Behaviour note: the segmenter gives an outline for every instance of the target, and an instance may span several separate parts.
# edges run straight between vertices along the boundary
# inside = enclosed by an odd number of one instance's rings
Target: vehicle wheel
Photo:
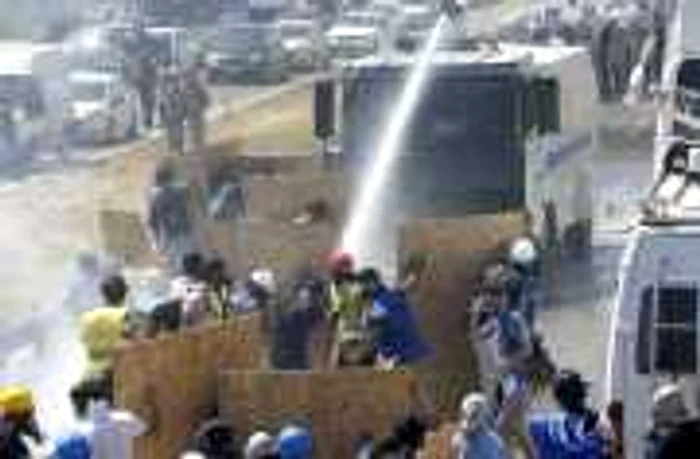
[[[113,115],[107,121],[107,125],[105,130],[104,139],[103,143],[109,145],[114,143],[118,140],[117,129],[117,122]]]
[[[126,125],[124,133],[124,138],[127,140],[132,140],[138,138],[138,118],[136,113],[132,112],[129,117],[129,119]]]
[[[551,202],[546,202],[542,209],[543,220],[542,237],[542,246],[543,254],[546,258],[554,260],[559,256],[559,242],[558,233],[559,235],[557,208],[555,204]]]

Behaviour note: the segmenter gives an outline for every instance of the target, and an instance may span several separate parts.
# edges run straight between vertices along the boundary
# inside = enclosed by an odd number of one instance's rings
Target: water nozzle
[[[455,21],[460,17],[466,8],[466,2],[459,2],[459,0],[440,0],[440,8],[441,12],[447,16],[450,20]]]

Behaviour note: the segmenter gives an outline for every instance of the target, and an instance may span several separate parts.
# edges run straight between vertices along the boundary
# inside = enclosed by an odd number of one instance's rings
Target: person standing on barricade
[[[147,227],[153,249],[166,256],[169,268],[173,273],[178,271],[178,265],[185,255],[194,252],[197,246],[189,205],[189,191],[187,186],[176,183],[174,168],[169,164],[163,164],[156,171],[155,182],[151,192],[147,223]]]

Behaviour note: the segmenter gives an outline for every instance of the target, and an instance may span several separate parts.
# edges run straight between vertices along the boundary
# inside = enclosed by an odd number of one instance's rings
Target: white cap
[[[479,429],[487,424],[490,412],[489,404],[486,396],[480,393],[471,393],[464,397],[461,403],[460,410],[460,419],[459,426],[464,432],[469,433]]]
[[[264,431],[257,431],[248,438],[244,450],[244,459],[256,459],[260,457],[274,449],[275,443],[274,438],[268,433]]]
[[[183,453],[180,457],[180,459],[206,459],[206,457],[203,453],[194,451],[190,451]]]
[[[510,252],[510,259],[512,263],[524,265],[533,263],[537,258],[537,251],[533,242],[529,237],[520,237],[511,243]]]
[[[272,293],[276,292],[276,283],[274,274],[271,270],[267,269],[255,269],[250,275],[250,280],[261,287],[265,289],[268,293]]]
[[[652,406],[654,422],[658,424],[672,424],[684,420],[688,415],[688,409],[685,403],[682,390],[680,386],[672,383],[668,383],[661,386],[655,391],[652,400]]]

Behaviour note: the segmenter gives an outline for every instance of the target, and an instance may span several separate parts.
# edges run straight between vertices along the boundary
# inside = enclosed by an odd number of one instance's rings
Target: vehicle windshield
[[[291,22],[287,23],[280,23],[280,31],[283,38],[310,38],[313,33],[313,24],[304,22]]]
[[[678,86],[675,95],[676,112],[677,114],[674,126],[674,135],[680,135],[695,139],[699,139],[700,127],[700,60],[687,60],[681,64],[678,75]]]
[[[348,13],[342,17],[339,23],[344,26],[369,27],[376,27],[380,21],[378,16],[370,13]]]
[[[107,86],[104,82],[82,81],[75,81],[70,83],[70,94],[72,99],[76,101],[89,102],[102,101],[106,96],[107,90]]]
[[[215,50],[247,52],[248,49],[270,46],[279,41],[280,37],[280,31],[277,27],[263,26],[240,25],[242,26],[226,26],[220,29],[211,42],[211,48]]]

